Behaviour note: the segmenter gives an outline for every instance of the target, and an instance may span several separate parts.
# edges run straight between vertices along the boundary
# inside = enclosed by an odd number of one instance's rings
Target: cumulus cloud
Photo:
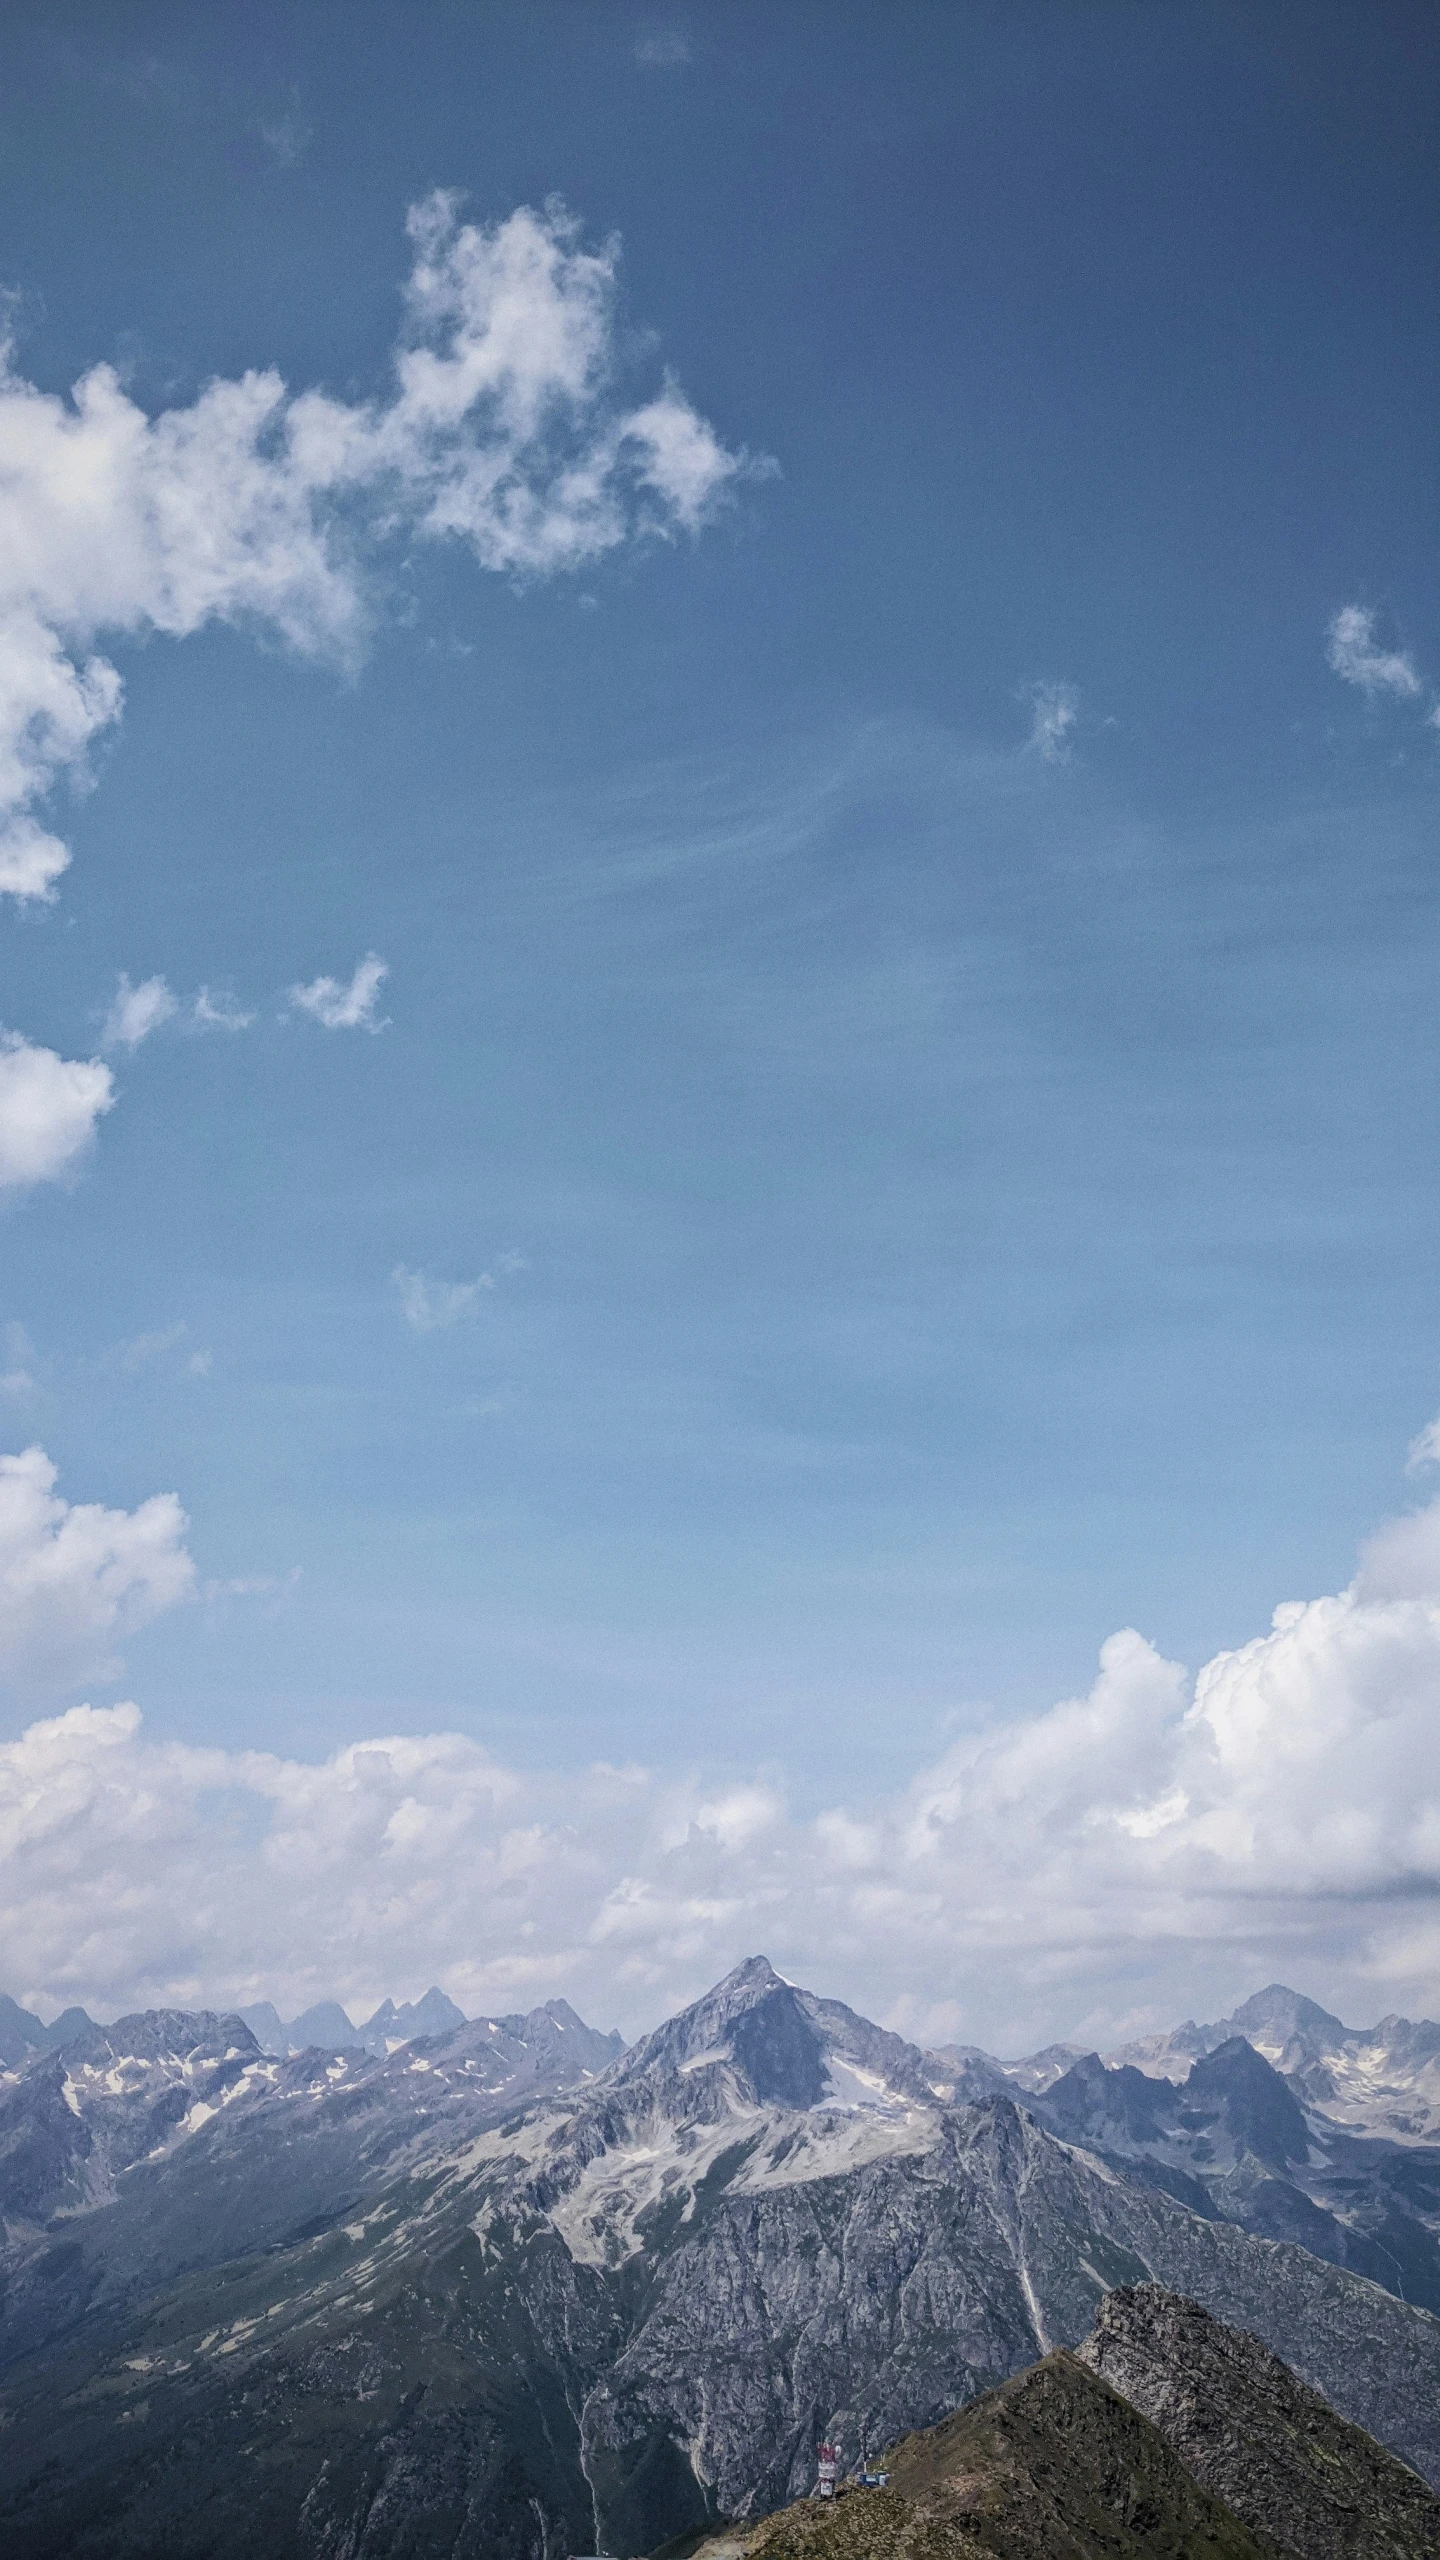
[[[789,1800],[775,1775],[756,1770],[707,1787],[631,1766],[521,1771],[458,1733],[366,1738],[317,1761],[149,1742],[135,1707],[52,1718],[0,1752],[0,1928],[28,1999],[276,1998],[282,2008],[330,1992],[362,2002],[439,1978],[467,2008],[503,2007],[564,1991],[593,2013],[637,2027],[761,1947],[790,1975],[847,1996],[920,2037],[966,2036],[1011,2050],[1064,2030],[1096,2039],[1185,2014],[1215,2014],[1277,1973],[1359,2017],[1393,2006],[1435,2009],[1440,1981],[1440,1503],[1379,1530],[1345,1592],[1279,1607],[1268,1630],[1188,1675],[1132,1630],[1110,1637],[1088,1691],[1032,1715],[962,1733],[907,1781],[857,1801]]]
[[[326,975],[291,987],[288,997],[293,1008],[305,1012],[328,1029],[360,1028],[376,1034],[388,1025],[376,1013],[379,990],[389,973],[388,964],[372,952],[359,962],[348,984]]]
[[[101,1041],[106,1048],[124,1047],[133,1051],[151,1032],[177,1013],[177,1002],[165,979],[157,974],[133,987],[127,974],[122,973],[114,997],[106,1015]]]
[[[628,540],[696,531],[745,468],[668,379],[659,397],[628,407],[619,381],[618,242],[587,246],[578,221],[556,201],[485,226],[461,222],[458,197],[440,190],[412,208],[405,330],[385,396],[347,403],[318,388],[293,394],[273,368],[210,382],[192,403],[149,417],[104,363],[81,376],[68,400],[40,390],[16,369],[13,347],[0,348],[0,891],[24,900],[49,898],[70,854],[35,812],[59,778],[83,779],[89,749],[122,709],[121,677],[95,645],[103,634],[186,636],[215,621],[260,627],[300,652],[354,664],[374,617],[373,560],[387,539],[463,540],[483,566],[520,580],[587,565]],[[299,123],[281,120],[268,139],[280,158],[299,149]]]
[[[424,1273],[401,1264],[392,1273],[392,1283],[398,1290],[404,1319],[417,1334],[450,1328],[475,1309],[483,1294],[496,1286],[493,1275],[483,1271],[473,1281],[449,1282],[429,1279]]]
[[[114,1676],[114,1645],[184,1597],[193,1583],[193,1565],[185,1546],[187,1519],[174,1494],[154,1495],[129,1513],[92,1503],[68,1504],[55,1491],[58,1470],[41,1447],[32,1447],[18,1454],[0,1456],[0,1677],[25,1696],[59,1693],[87,1679]]]
[[[1068,760],[1079,715],[1079,693],[1069,682],[1037,682],[1029,691],[1032,722],[1028,745],[1048,763],[1061,763]]]
[[[90,1146],[99,1118],[112,1107],[114,1096],[111,1071],[101,1062],[66,1060],[53,1050],[31,1044],[16,1033],[0,1032],[0,1193],[61,1179],[75,1169]]]
[[[1375,637],[1376,614],[1372,609],[1348,604],[1334,615],[1327,632],[1327,659],[1332,670],[1339,678],[1360,688],[1370,699],[1385,692],[1405,699],[1414,699],[1422,690],[1421,679],[1410,656],[1403,651],[1383,649]]]

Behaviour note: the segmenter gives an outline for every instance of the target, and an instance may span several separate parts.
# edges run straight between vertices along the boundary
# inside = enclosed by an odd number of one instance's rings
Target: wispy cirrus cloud
[[[473,1280],[457,1282],[433,1279],[400,1263],[391,1274],[392,1284],[398,1292],[404,1321],[418,1334],[448,1329],[476,1311],[485,1294],[494,1290],[496,1283],[491,1272],[481,1272]],[[518,1258],[510,1267],[523,1267]]]
[[[190,1021],[195,1029],[216,1029],[235,1034],[252,1026],[257,1018],[255,1012],[244,1008],[232,997],[223,993],[213,994],[208,986],[202,985],[194,998],[190,1011]]]
[[[690,36],[678,25],[651,24],[637,35],[634,47],[634,57],[637,64],[646,69],[683,67],[689,64],[694,56]]]
[[[1031,709],[1031,727],[1027,745],[1046,762],[1056,764],[1067,762],[1072,752],[1074,734],[1079,718],[1080,697],[1077,687],[1065,681],[1040,681],[1030,686],[1025,694]]]
[[[1370,700],[1385,694],[1407,701],[1417,698],[1423,690],[1422,680],[1411,656],[1403,650],[1384,648],[1376,638],[1377,613],[1372,609],[1352,603],[1335,612],[1327,630],[1327,660],[1333,672],[1342,680],[1359,688]]]
[[[83,374],[68,400],[40,390],[15,368],[13,345],[0,348],[0,892],[24,901],[51,898],[70,852],[37,812],[59,778],[83,776],[91,743],[121,714],[122,678],[96,645],[101,635],[191,634],[214,622],[257,627],[304,655],[355,665],[379,608],[378,562],[397,538],[464,542],[482,567],[520,582],[590,565],[627,542],[697,532],[746,469],[668,377],[658,395],[627,405],[620,388],[619,241],[587,245],[579,221],[556,201],[483,226],[461,221],[458,196],[438,190],[412,207],[405,329],[385,395],[349,403],[316,388],[293,394],[273,368],[211,382],[192,404],[148,416],[105,363]],[[288,115],[274,126],[270,146],[282,158],[301,148],[301,124]]]
[[[285,105],[271,116],[259,118],[257,129],[260,139],[280,167],[286,169],[296,167],[304,158],[314,137],[313,128],[304,116],[299,86],[292,86]]]
[[[357,965],[348,983],[323,974],[307,984],[293,985],[288,992],[291,1008],[306,1014],[328,1029],[361,1029],[376,1034],[388,1026],[388,1019],[379,1017],[376,1010],[381,986],[389,974],[389,965],[372,950]]]

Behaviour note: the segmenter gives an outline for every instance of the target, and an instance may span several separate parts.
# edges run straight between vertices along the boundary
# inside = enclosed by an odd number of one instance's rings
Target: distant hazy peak
[[[1342,2039],[1357,2031],[1347,2028],[1342,2021],[1308,1998],[1277,1982],[1252,1995],[1224,2024],[1234,2033],[1250,2037],[1257,2031],[1278,2030],[1286,2039],[1301,2032]]]

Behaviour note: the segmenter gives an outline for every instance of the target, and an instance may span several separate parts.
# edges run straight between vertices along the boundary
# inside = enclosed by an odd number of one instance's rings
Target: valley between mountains
[[[1360,2032],[1278,1988],[1222,2021],[1102,2059],[1061,2048],[1008,2066],[970,2048],[926,2053],[754,1960],[629,2050],[555,2001],[527,2016],[451,2023],[430,2004],[294,2052],[281,2021],[154,2011],[101,2028],[74,2013],[48,2030],[7,2003],[0,2043],[0,2535],[24,2555],[493,2554],[650,2553],[674,2537],[767,2516],[810,2490],[821,2438],[877,2451],[1089,2337],[1112,2289],[1160,2286],[1260,2340],[1335,2410],[1440,2486],[1440,2029],[1394,2019]]]

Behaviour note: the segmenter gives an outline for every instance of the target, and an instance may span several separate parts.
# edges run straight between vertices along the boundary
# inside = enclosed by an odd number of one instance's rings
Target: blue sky
[[[15,1641],[5,1732],[82,1700],[138,1700],[148,1743],[316,1764],[367,1736],[455,1734],[559,1786],[594,1762],[642,1764],[662,1787],[864,1809],[987,1717],[1031,1719],[1089,1687],[1102,1641],[1129,1626],[1191,1671],[1265,1626],[1277,1601],[1344,1589],[1358,1545],[1420,1496],[1405,1451],[1438,1404],[1435,112],[1440,32],[1424,7],[61,8],[10,25],[0,48],[0,272],[10,292],[14,376],[57,399],[98,363],[149,420],[272,366],[347,417],[380,416],[415,256],[406,210],[457,190],[447,241],[563,198],[572,257],[613,261],[589,423],[631,437],[615,534],[548,573],[357,479],[322,502],[357,620],[319,635],[264,607],[238,572],[218,602],[159,610],[117,563],[82,574],[120,601],[44,606],[75,668],[98,652],[124,701],[25,805],[74,857],[46,894],[0,899],[5,1023],[70,1062],[108,1065],[92,1139],[2,1208],[6,1448],[43,1447],[58,1500],[129,1514],[172,1491],[187,1514],[188,1590],[173,1581],[114,1603],[85,1586],[79,1636]],[[58,1945],[11,1988],[209,1986],[240,1959],[163,1944],[81,1961]],[[626,419],[704,420],[703,483],[646,479]],[[875,1996],[963,2003],[943,1938],[897,1960]],[[176,1009],[128,1047],[116,994],[162,978]],[[1433,1964],[1316,1952],[1306,1988]],[[1003,2010],[1108,1999],[1129,1958]],[[560,1991],[596,1937],[577,1919],[544,1961]],[[472,1947],[424,1954],[472,1999]]]

